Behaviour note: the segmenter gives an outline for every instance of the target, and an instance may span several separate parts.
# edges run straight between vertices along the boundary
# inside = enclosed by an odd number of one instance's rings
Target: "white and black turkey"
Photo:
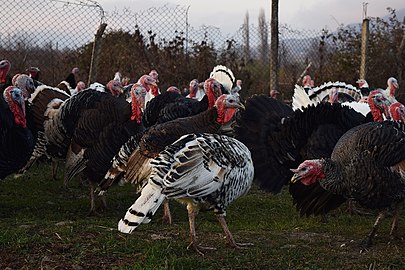
[[[221,95],[218,99],[215,106],[196,115],[177,119],[167,122],[152,126],[143,133],[132,137],[121,149],[114,159],[111,167],[106,175],[105,180],[100,185],[100,189],[104,191],[125,174],[125,180],[132,183],[142,186],[143,181],[149,176],[150,170],[149,162],[151,158],[155,158],[164,148],[172,143],[182,136],[191,133],[221,133],[224,126],[232,120],[236,112],[237,108],[244,108],[240,101],[238,96],[230,95]]]
[[[370,246],[379,224],[386,210],[392,208],[394,209],[393,221],[390,235],[394,238],[396,233],[400,206],[405,198],[405,124],[401,122],[386,121],[381,123],[372,122],[355,127],[344,134],[337,143],[330,158],[307,160],[300,164],[297,169],[293,170],[294,174],[291,181],[296,182],[298,181],[307,186],[316,184],[327,191],[347,199],[355,200],[362,206],[369,209],[376,209],[380,211],[373,228],[365,240],[366,246]],[[313,207],[322,207],[322,198],[314,196],[309,205],[303,202],[300,207],[302,211],[311,213],[316,212]],[[331,210],[327,206],[325,210]]]
[[[118,225],[118,230],[125,233],[131,233],[140,223],[149,223],[153,215],[165,199],[175,199],[186,204],[188,213],[190,228],[191,247],[201,254],[203,248],[197,243],[195,228],[195,217],[200,210],[213,209],[224,230],[227,239],[233,247],[239,247],[243,244],[236,243],[225,222],[226,209],[234,200],[248,192],[252,184],[254,171],[250,153],[246,146],[235,139],[225,136],[210,134],[190,134],[182,137],[167,147],[151,162],[152,171],[146,185],[142,190],[141,195],[129,209]]]
[[[22,174],[26,172],[39,158],[45,154],[47,154],[52,157],[53,161],[52,174],[52,178],[56,180],[57,160],[60,159],[64,159],[66,154],[66,149],[61,149],[49,143],[48,138],[45,133],[45,128],[44,124],[47,119],[46,111],[49,111],[50,107],[54,106],[55,109],[66,100],[71,97],[66,92],[58,88],[51,87],[46,85],[40,85],[31,96],[28,100],[27,116],[28,120],[28,125],[35,137],[35,144],[34,149],[30,158],[24,166],[19,170],[18,174]]]
[[[294,93],[292,99],[293,100],[292,105],[293,109],[296,110],[301,109],[310,105],[315,105],[319,103],[327,101],[332,91],[337,92],[337,99],[339,103],[348,102],[356,102],[361,100],[362,96],[361,91],[352,85],[341,82],[327,82],[317,87],[313,88],[307,93],[304,88],[298,85],[295,85]]]
[[[119,152],[114,158],[111,167],[106,175],[104,180],[100,183],[99,188],[102,192],[106,191],[112,184],[118,182],[123,176],[126,181],[136,185],[139,188],[143,187],[151,171],[150,160],[155,157],[169,145],[184,135],[192,133],[227,133],[229,124],[233,119],[237,109],[243,107],[238,96],[230,95],[223,95],[218,98],[215,106],[194,116],[180,118],[167,122],[152,126],[141,135],[134,136],[121,148]],[[171,217],[168,205],[165,202],[165,208],[164,221],[171,224]]]

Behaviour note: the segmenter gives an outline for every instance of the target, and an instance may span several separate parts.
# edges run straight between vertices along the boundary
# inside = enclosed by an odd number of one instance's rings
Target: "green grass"
[[[375,216],[350,216],[345,211],[345,206],[330,215],[327,223],[321,223],[319,218],[300,218],[292,205],[288,192],[274,196],[262,192],[254,187],[250,193],[234,202],[228,210],[227,221],[236,240],[240,242],[250,242],[255,245],[246,249],[236,250],[227,245],[220,226],[212,212],[200,213],[197,218],[197,236],[204,245],[216,247],[216,251],[207,251],[204,257],[186,249],[189,242],[189,229],[185,206],[174,202],[170,203],[174,220],[172,225],[161,225],[162,208],[159,210],[150,224],[143,224],[131,235],[120,234],[116,229],[118,221],[137,197],[131,185],[111,188],[107,194],[108,210],[99,216],[87,216],[89,208],[88,188],[81,185],[78,179],[69,183],[68,190],[63,187],[62,181],[51,181],[49,165],[34,166],[24,177],[16,179],[9,177],[0,183],[0,269],[103,269],[405,269],[405,245],[403,240],[397,240],[389,243],[389,219],[384,221],[375,240],[375,245],[366,252],[360,253],[360,242],[370,229]],[[400,236],[405,237],[404,229],[404,219],[402,213],[399,230]],[[57,175],[62,179],[62,171]]]

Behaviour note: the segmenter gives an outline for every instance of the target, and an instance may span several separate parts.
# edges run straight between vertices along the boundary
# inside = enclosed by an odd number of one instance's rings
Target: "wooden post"
[[[278,28],[278,7],[279,1],[277,0],[272,0],[271,3],[271,42],[270,65],[270,87],[269,91],[274,90],[279,90],[278,87],[278,48],[279,40],[278,33],[279,35]]]
[[[367,61],[368,44],[369,32],[369,20],[368,18],[364,18],[363,20],[362,27],[362,35],[361,54],[361,58],[360,75],[360,79],[366,79]]]
[[[97,77],[98,65],[100,57],[100,52],[101,46],[102,36],[107,26],[107,24],[105,23],[101,23],[95,35],[95,39],[94,39],[92,55],[90,66],[88,84],[86,85],[90,85],[92,82],[96,81]]]

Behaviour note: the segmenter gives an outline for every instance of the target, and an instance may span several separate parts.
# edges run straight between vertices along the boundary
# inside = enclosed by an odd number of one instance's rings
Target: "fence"
[[[86,82],[91,68],[97,70],[95,79],[103,84],[113,78],[114,73],[118,71],[135,81],[143,74],[152,69],[158,70],[160,75],[160,88],[164,89],[171,85],[175,85],[182,89],[187,87],[190,80],[196,78],[201,81],[207,78],[214,65],[223,64],[231,68],[238,79],[243,79],[243,95],[250,95],[254,93],[269,93],[269,24],[263,17],[257,26],[250,24],[247,18],[236,33],[225,37],[218,28],[210,26],[192,27],[188,24],[188,12],[190,7],[169,5],[136,12],[130,9],[106,11],[96,2],[88,0],[3,0],[2,7],[8,7],[0,10],[0,58],[10,60],[12,64],[11,73],[23,72],[30,66],[38,66],[41,70],[41,82],[54,85],[63,80],[74,65],[81,69],[80,79]],[[279,88],[286,99],[290,98],[295,84],[306,67],[311,62],[309,73],[315,80],[315,85],[330,80],[340,80],[354,83],[359,76],[360,54],[360,42],[356,43],[356,29],[349,30],[343,29],[335,34],[325,31],[294,30],[282,24],[279,29]],[[386,79],[391,76],[402,76],[402,70],[396,69],[391,55],[386,62],[380,60],[388,55],[374,51],[376,59],[368,61],[370,66],[368,73],[372,85],[384,86]],[[107,27],[100,40],[98,54],[93,56],[94,36],[101,23],[106,23]],[[403,37],[403,23],[389,29],[394,29],[397,37]],[[402,53],[397,53],[396,48],[391,48],[396,56],[404,57]],[[92,57],[97,57],[96,65],[91,67]]]
[[[80,47],[87,43],[92,41],[95,31],[100,23],[102,16],[102,9],[96,2],[72,0],[68,1],[54,1],[48,0],[44,1],[28,0],[3,0],[0,12],[0,55],[2,59],[7,59],[11,61],[12,65],[11,73],[21,73],[31,66],[39,67],[41,71],[41,80],[48,84],[55,85],[66,77],[73,66],[76,65]]]

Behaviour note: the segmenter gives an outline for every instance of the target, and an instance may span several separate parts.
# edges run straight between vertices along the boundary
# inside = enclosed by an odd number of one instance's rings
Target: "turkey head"
[[[3,94],[4,98],[4,99],[7,103],[11,112],[13,113],[14,117],[14,121],[16,125],[19,125],[26,129],[25,107],[25,103],[24,96],[22,90],[14,86],[10,86],[8,87],[7,87]]]
[[[6,77],[11,67],[11,65],[9,61],[7,60],[4,60],[0,61],[0,83],[5,83],[6,79]]]
[[[112,80],[108,82],[106,86],[107,88],[114,97],[118,97],[119,95],[123,93],[123,88],[121,82],[116,80]]]
[[[291,169],[291,170],[294,174],[290,181],[293,183],[297,183],[295,182],[301,181],[302,184],[306,185],[310,185],[325,178],[325,174],[323,171],[323,165],[321,160],[307,160],[303,162],[302,162],[297,169]]]
[[[147,92],[146,88],[142,85],[138,83],[137,83],[132,86],[131,90],[132,104],[132,111],[131,120],[135,121],[138,123],[142,122],[141,121],[141,109],[143,109],[145,105],[145,97]]]
[[[240,102],[239,96],[229,94],[227,95],[224,94],[219,97],[215,104],[216,109],[217,107],[218,115],[217,122],[223,124],[225,124],[232,120],[233,117],[238,107],[244,109],[244,105]]]
[[[210,78],[206,80],[204,84],[204,89],[208,98],[208,103],[209,103],[208,107],[209,109],[213,107],[217,98],[222,95],[221,85],[219,82],[212,78]]]
[[[373,116],[373,120],[377,122],[381,122],[384,120],[383,115],[385,115],[387,119],[390,119],[389,110],[390,103],[389,101],[384,94],[382,89],[378,89],[370,92],[367,102],[368,102],[371,112]]]

